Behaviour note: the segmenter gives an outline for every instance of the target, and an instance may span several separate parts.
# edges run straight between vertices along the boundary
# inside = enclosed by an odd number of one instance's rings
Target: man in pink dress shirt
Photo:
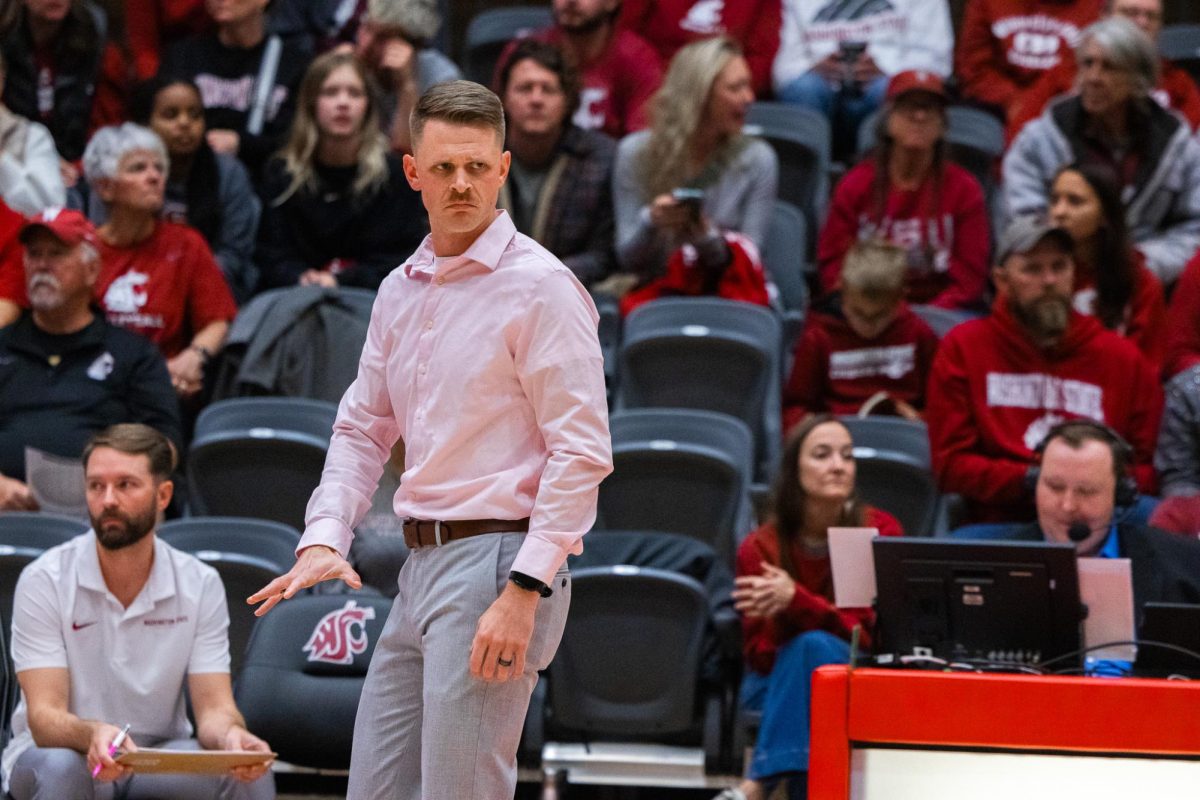
[[[507,799],[515,794],[517,745],[537,672],[549,664],[561,637],[571,593],[565,558],[581,551],[581,537],[594,521],[598,483],[612,470],[596,309],[572,273],[539,244],[517,232],[507,213],[496,211],[496,198],[509,170],[502,106],[496,95],[476,84],[458,81],[436,85],[420,99],[411,119],[414,154],[404,158],[405,173],[429,212],[432,233],[408,261],[388,276],[379,291],[356,378],[341,403],[322,480],[310,501],[296,566],[249,599],[265,614],[274,604],[321,580],[340,579],[356,589],[362,582],[344,558],[395,441],[404,440],[406,467],[393,503],[413,552],[400,573],[398,597],[375,650],[356,721],[348,798]]]

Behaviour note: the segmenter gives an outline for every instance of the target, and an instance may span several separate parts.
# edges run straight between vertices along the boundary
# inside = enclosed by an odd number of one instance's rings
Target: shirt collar
[[[1097,554],[1098,557],[1111,559],[1120,558],[1119,538],[1117,534],[1117,526],[1113,524],[1110,528],[1109,533],[1103,545]]]
[[[149,612],[159,601],[176,595],[175,581],[167,546],[154,534],[154,538],[154,562],[147,582],[132,603],[126,610],[126,614]],[[79,538],[81,551],[78,562],[77,573],[79,585],[83,588],[105,594],[109,593],[100,568],[98,554],[98,544],[94,531],[89,529],[88,534]]]
[[[448,266],[456,266],[463,263],[472,262],[482,265],[491,271],[495,270],[516,233],[516,228],[506,210],[498,210],[495,219],[462,255],[452,258]],[[428,235],[405,267],[405,272],[410,278],[415,271],[431,275],[437,270],[431,235]]]

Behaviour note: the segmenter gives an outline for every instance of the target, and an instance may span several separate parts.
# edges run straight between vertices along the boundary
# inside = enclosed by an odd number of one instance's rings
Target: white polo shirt
[[[44,668],[67,668],[70,673],[69,710],[75,715],[120,726],[131,722],[131,737],[138,743],[192,736],[185,710],[184,683],[187,674],[229,672],[228,613],[223,585],[215,569],[155,538],[153,565],[147,584],[126,609],[107,588],[101,575],[95,535],[90,531],[47,551],[23,570],[15,590],[12,629],[12,656],[16,671]],[[28,725],[24,693],[11,720],[13,735],[0,760],[5,790],[16,758],[34,743]]]

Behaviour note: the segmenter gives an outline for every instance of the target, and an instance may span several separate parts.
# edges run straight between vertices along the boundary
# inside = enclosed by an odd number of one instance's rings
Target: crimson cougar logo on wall
[[[355,655],[365,652],[369,643],[365,622],[375,618],[375,609],[368,607],[360,607],[351,599],[343,608],[329,612],[318,622],[303,649],[308,655],[308,661],[315,661],[347,665],[352,663]]]

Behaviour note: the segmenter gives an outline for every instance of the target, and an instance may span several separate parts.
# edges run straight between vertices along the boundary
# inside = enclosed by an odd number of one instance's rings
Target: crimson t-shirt
[[[27,305],[24,283],[23,258],[23,248],[18,238],[25,221],[23,215],[11,209],[0,199],[0,299],[7,300],[23,306]]]
[[[150,238],[131,247],[116,247],[100,242],[102,268],[94,292],[110,323],[141,334],[155,343],[166,358],[171,358],[187,347],[193,335],[215,321],[232,320],[238,308],[205,240],[193,228],[160,220]]]
[[[663,70],[656,50],[640,36],[628,30],[615,30],[604,50],[596,59],[579,67],[580,78],[579,106],[573,118],[575,124],[584,129],[599,130],[616,139],[646,127],[648,123],[647,102],[658,89],[663,77]],[[562,32],[551,26],[532,35],[535,39],[562,47]],[[503,90],[498,86],[500,71],[520,40],[514,40],[506,47],[498,61],[493,83],[501,94]]]

